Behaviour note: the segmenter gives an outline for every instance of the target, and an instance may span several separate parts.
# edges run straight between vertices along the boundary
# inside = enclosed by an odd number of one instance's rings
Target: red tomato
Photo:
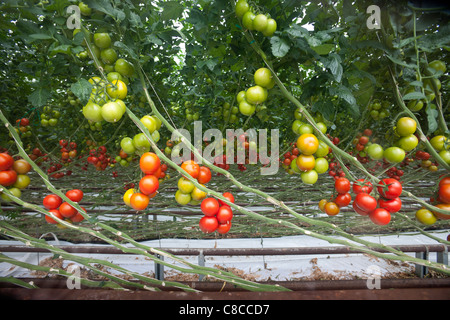
[[[229,202],[234,203],[235,200],[233,195],[229,192],[225,192],[224,194],[223,192],[223,195]],[[219,199],[220,200],[218,200],[221,206],[228,206],[228,204],[223,201]]]
[[[197,178],[197,179],[200,184],[204,184],[208,183],[211,179],[211,172],[209,168],[204,166],[201,166],[199,170],[199,174]]]
[[[68,203],[66,202],[64,202],[60,205],[59,210],[62,216],[66,218],[70,218],[77,214],[77,210]]]
[[[361,210],[356,204],[355,200],[352,205],[353,208],[355,212],[363,216],[366,216],[370,213],[367,211]]]
[[[14,160],[9,154],[5,153],[0,153],[0,171],[8,170],[9,169],[13,166]]]
[[[202,232],[207,233],[211,233],[215,231],[219,226],[218,220],[213,216],[204,216],[200,219],[199,224],[199,226]]]
[[[438,192],[440,200],[443,202],[447,204],[450,204],[450,183],[448,184],[444,184],[441,186],[440,187]]]
[[[377,187],[378,193],[383,197],[386,199],[392,199],[396,198],[400,196],[402,192],[402,187],[401,183],[397,180],[392,178],[386,178],[381,181]]]
[[[231,226],[231,222],[226,222],[228,223],[219,224],[218,229],[217,227],[217,232],[221,234],[225,234],[230,231]]]
[[[440,187],[446,184],[450,184],[450,176],[445,176],[447,177],[443,177],[440,181],[439,184],[439,188]]]
[[[354,202],[355,203],[357,207],[366,212],[370,212],[376,209],[377,205],[377,200],[373,197],[366,193],[360,193],[356,195]]]
[[[200,171],[200,167],[196,162],[192,160],[189,160],[182,163],[181,168],[183,169],[192,177],[196,179],[198,178]]]
[[[43,200],[43,204],[46,209],[51,210],[57,209],[61,204],[62,202],[62,198],[54,194],[49,194],[51,195],[47,195]]]
[[[201,210],[204,214],[206,216],[214,216],[218,213],[220,206],[218,201],[214,198],[206,198],[202,201],[201,206]]]
[[[369,218],[370,218],[372,222],[378,225],[386,225],[390,222],[391,218],[391,214],[385,209],[381,208],[377,208],[369,214]]]
[[[141,192],[145,195],[149,195],[155,193],[159,187],[159,182],[157,177],[153,175],[147,175],[143,177],[142,177],[139,183],[139,188]]]
[[[398,197],[393,199],[387,200],[380,198],[378,201],[378,203],[381,208],[386,209],[389,213],[393,213],[397,212],[401,209],[402,205],[401,199]]]
[[[350,204],[352,198],[350,194],[350,193],[346,192],[348,193],[338,194],[336,197],[334,201],[339,207],[344,207]]]
[[[13,169],[10,169],[6,170],[0,171],[0,185],[5,186],[5,187],[13,185],[16,182],[17,178],[17,174]]]
[[[83,215],[79,212],[77,210],[77,213],[72,217],[69,219],[74,223],[75,223],[83,221],[84,219]],[[80,208],[84,209],[82,210],[86,212],[86,209],[83,207]]]
[[[150,152],[146,152],[141,156],[140,161],[140,169],[146,174],[151,174],[155,172],[160,166],[160,160],[158,156],[154,153]]]
[[[231,207],[227,206],[221,206],[218,211],[216,216],[219,223],[222,224],[226,223],[231,221],[233,217],[233,213]]]
[[[48,211],[55,216],[55,217],[60,219],[64,219],[59,210],[55,209],[52,209]],[[46,215],[45,218],[46,221],[51,224],[58,224],[58,221],[57,221],[50,217]]]
[[[139,192],[135,192],[137,193],[133,193],[130,199],[130,204],[133,209],[140,211],[140,210],[144,210],[148,205],[150,200],[149,196]]]
[[[340,194],[344,194],[349,192],[351,187],[350,182],[347,178],[342,177],[335,179],[335,190]]]
[[[355,194],[364,193],[369,193],[373,190],[373,186],[371,182],[370,181],[366,181],[363,179],[358,179],[353,185],[353,191]]]
[[[82,199],[84,194],[81,190],[77,189],[74,189],[67,191],[65,195],[72,201],[75,202],[80,202]]]

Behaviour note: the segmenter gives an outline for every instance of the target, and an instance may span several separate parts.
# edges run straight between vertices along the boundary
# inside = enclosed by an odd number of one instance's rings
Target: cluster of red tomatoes
[[[348,206],[351,202],[352,198],[349,192],[351,187],[350,181],[346,178],[342,177],[335,178],[335,183],[334,187],[337,194],[332,201],[330,201],[323,199],[319,201],[319,209],[324,212],[331,216],[337,215],[340,211],[340,208]]]
[[[352,198],[349,192],[351,188],[355,196],[352,206],[355,212],[363,216],[368,216],[373,223],[379,225],[387,225],[391,219],[391,214],[397,212],[401,209],[402,203],[400,197],[403,189],[401,184],[397,179],[389,178],[384,179],[377,185],[378,199],[370,194],[373,190],[372,183],[363,179],[359,179],[353,183],[353,187],[347,178],[340,177],[335,180],[335,190],[337,194],[331,202],[323,198],[319,203],[320,210],[331,216],[339,214],[340,208],[350,204]]]
[[[87,158],[87,163],[94,165],[97,171],[103,171],[110,165],[111,161],[111,157],[107,152],[107,148],[104,146],[100,146],[96,149],[92,149],[89,151],[89,155]],[[86,169],[87,171],[87,167],[83,167]]]
[[[21,136],[21,138],[28,138],[32,136],[32,132],[30,124],[30,120],[27,118],[23,118],[16,120],[17,125],[18,123],[18,129],[16,129],[16,133],[17,131]]]
[[[360,179],[354,184],[353,189],[354,193],[356,194],[353,205],[353,209],[359,214],[364,216],[368,215],[372,222],[378,225],[387,225],[391,219],[391,214],[397,212],[401,209],[402,203],[399,197],[402,192],[402,185],[398,180],[391,178],[384,179],[378,184],[377,189],[379,196],[378,200],[370,194],[373,189],[373,185],[368,181],[363,180],[365,179]]]
[[[23,159],[19,159],[15,160],[12,156],[5,152],[0,153],[0,185],[4,187],[8,187],[8,191],[12,193],[16,197],[20,198],[21,194],[21,190],[26,188],[30,183],[30,179],[27,174],[31,169],[31,165],[27,161]],[[9,201],[11,200],[7,195],[2,193],[1,196],[3,200]]]
[[[436,197],[432,197],[431,200],[432,204],[441,209],[446,210],[450,212],[450,176],[443,176],[439,182]],[[431,211],[426,208],[422,208],[417,211],[416,212],[415,216],[417,220],[423,224],[427,225],[431,225],[435,223],[438,218],[444,220],[450,219],[450,214],[446,215],[436,211]]]
[[[43,202],[44,207],[48,210],[51,215],[52,216],[46,215],[45,218],[46,221],[51,224],[59,224],[58,220],[55,220],[54,217],[63,220],[73,223],[82,222],[84,219],[83,215],[80,212],[67,202],[63,202],[62,198],[55,194],[50,194],[44,197]],[[84,193],[79,189],[73,189],[66,192],[65,196],[72,201],[78,203],[83,199]],[[85,208],[81,207],[85,212],[86,212]]]
[[[231,221],[233,217],[233,213],[231,207],[223,201],[210,197],[204,199],[201,204],[201,210],[204,215],[199,222],[199,226],[202,232],[207,233],[211,233],[215,231],[221,234],[225,234],[230,230],[231,226]],[[234,203],[234,196],[229,192],[225,192],[223,195],[229,202]]]
[[[178,204],[183,205],[191,204],[196,205],[205,198],[207,194],[196,186],[193,182],[184,177],[180,177],[177,184],[178,188],[175,194],[175,199]],[[211,180],[211,172],[209,168],[204,166],[201,166],[193,160],[188,160],[181,163],[181,168],[187,172],[191,177],[197,180],[199,184],[204,185]]]
[[[146,152],[140,157],[139,164],[141,170],[144,175],[139,182],[139,191],[133,188],[128,189],[124,194],[123,199],[126,205],[138,211],[145,210],[150,202],[150,199],[156,196],[159,185],[159,180],[163,172],[161,162],[158,156],[152,152]]]
[[[71,162],[77,155],[77,143],[73,141],[69,143],[67,140],[63,139],[62,138],[59,142],[59,143],[61,147],[60,151],[61,153],[61,158],[62,162]]]

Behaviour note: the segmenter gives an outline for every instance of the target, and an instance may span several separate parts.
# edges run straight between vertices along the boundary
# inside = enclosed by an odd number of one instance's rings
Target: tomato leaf
[[[82,104],[85,105],[88,101],[93,87],[91,83],[89,83],[89,81],[85,79],[81,79],[75,83],[71,85],[71,90],[77,98],[79,98]]]
[[[41,87],[39,87],[28,96],[28,99],[31,104],[35,107],[40,107],[46,104],[46,103],[51,96],[51,92],[47,88]]]
[[[270,41],[271,44],[272,54],[276,57],[280,58],[285,56],[288,52],[290,48],[289,44],[284,39],[280,38],[277,36],[273,36]]]
[[[165,21],[170,20],[175,20],[179,18],[184,10],[184,6],[177,1],[170,1],[163,3],[163,11],[161,15],[161,19]]]
[[[426,97],[423,93],[419,92],[413,92],[409,93],[404,96],[403,95],[403,100],[415,100],[426,99]]]
[[[438,111],[435,109],[431,108],[430,104],[427,104],[426,108],[425,109],[427,115],[428,129],[428,134],[432,133],[437,130],[438,126],[437,118],[438,116]]]

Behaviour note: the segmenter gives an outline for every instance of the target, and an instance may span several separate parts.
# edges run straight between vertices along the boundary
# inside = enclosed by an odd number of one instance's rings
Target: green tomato
[[[277,28],[277,24],[275,20],[271,18],[267,20],[267,24],[266,28],[262,31],[263,35],[268,37],[272,36],[275,32]]]
[[[123,110],[121,106],[116,102],[108,102],[103,105],[101,109],[101,114],[104,120],[108,122],[114,123],[119,121],[122,118],[123,114]]]
[[[133,76],[135,71],[133,65],[126,60],[122,58],[118,59],[117,60],[114,67],[115,71],[120,73],[122,76],[127,77],[131,77]]]
[[[136,149],[133,143],[133,139],[129,137],[126,137],[122,139],[120,145],[123,151],[128,154],[134,154],[136,151]]]
[[[305,134],[312,134],[314,131],[314,129],[312,125],[308,123],[303,123],[298,130],[298,134],[300,135]]]
[[[245,28],[249,30],[254,30],[253,23],[253,21],[256,16],[253,12],[249,11],[248,11],[243,15],[242,19],[242,23],[244,27]]]
[[[262,14],[257,14],[253,20],[253,27],[256,31],[260,31],[260,32],[266,29],[268,24],[268,19],[266,15]]]
[[[103,120],[102,113],[102,109],[99,105],[95,103],[91,100],[83,107],[82,111],[85,118],[94,122],[98,122]]]
[[[116,61],[118,57],[117,52],[112,48],[107,48],[102,50],[100,56],[102,60],[104,63],[109,65],[115,62],[117,62]]]
[[[299,130],[302,125],[304,124],[303,122],[299,120],[295,120],[292,125],[292,130],[295,134],[299,134],[298,130]]]
[[[374,143],[367,147],[367,153],[371,159],[375,160],[379,160],[383,159],[384,151],[382,146],[378,144]]]
[[[258,85],[255,85],[255,86],[248,88],[246,92],[246,101],[252,104],[258,104],[262,103],[266,100],[268,96],[267,89],[264,88]]]
[[[409,134],[411,135],[405,136],[400,138],[398,142],[398,146],[407,152],[411,151],[417,147],[418,143],[419,142],[417,137],[413,134]]]
[[[384,157],[388,162],[393,163],[399,163],[403,161],[405,157],[405,151],[402,149],[398,147],[388,147],[384,152]]]
[[[318,174],[316,170],[313,169],[306,172],[302,172],[301,174],[301,178],[304,183],[307,184],[314,184],[317,182],[318,178]]]
[[[92,12],[92,9],[86,4],[82,2],[81,1],[78,5],[79,8],[82,15],[85,16],[90,16]]]
[[[133,144],[138,151],[141,151],[146,152],[150,150],[150,143],[144,133],[138,133],[140,134],[136,134],[133,138]]]
[[[315,161],[315,165],[314,170],[319,174],[321,174],[327,172],[328,168],[329,168],[329,164],[327,160],[325,158],[321,157],[322,158],[316,158]]]
[[[238,18],[242,19],[242,18],[247,11],[249,11],[250,7],[246,0],[239,0],[236,4],[235,11]]]
[[[315,154],[314,155],[318,158],[325,157],[329,152],[329,147],[324,141],[320,140],[319,141],[319,146]]]
[[[450,164],[450,151],[448,150],[442,150],[439,152],[439,156],[448,164]]]
[[[437,71],[442,71],[444,74],[446,70],[446,66],[445,63],[439,60],[435,60],[431,62],[430,62],[428,66],[436,70]]]
[[[103,49],[110,47],[111,43],[111,39],[108,33],[95,33],[94,36],[94,43],[98,48]]]
[[[403,137],[415,133],[417,126],[417,124],[415,120],[409,117],[401,117],[397,122],[396,127],[396,131],[398,135]]]
[[[250,103],[245,100],[239,104],[239,110],[243,115],[248,116],[252,115],[255,111],[256,110],[256,106]]]
[[[179,190],[178,190],[175,195],[175,199],[178,204],[182,205],[186,205],[190,202],[192,198],[190,193],[183,193]]]

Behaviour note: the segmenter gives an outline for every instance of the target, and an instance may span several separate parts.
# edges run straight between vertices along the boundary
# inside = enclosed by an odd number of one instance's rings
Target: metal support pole
[[[203,250],[201,250],[198,256],[198,264],[199,266],[203,266],[204,268],[205,264],[205,257],[203,253]],[[199,281],[202,281],[204,277],[204,275],[200,274],[199,275]]]
[[[428,272],[428,268],[424,266],[416,264],[415,267],[415,273],[418,277],[423,278]],[[415,253],[415,257],[423,260],[428,260],[429,255],[427,250],[427,252],[417,252]]]
[[[155,278],[162,281],[164,280],[164,266],[155,262]],[[156,254],[156,258],[161,259],[159,260],[164,260],[164,256],[162,256],[158,254]]]
[[[440,252],[437,252],[437,262],[440,263],[447,265],[449,265],[448,258],[448,250],[447,246],[444,246],[444,251]]]

